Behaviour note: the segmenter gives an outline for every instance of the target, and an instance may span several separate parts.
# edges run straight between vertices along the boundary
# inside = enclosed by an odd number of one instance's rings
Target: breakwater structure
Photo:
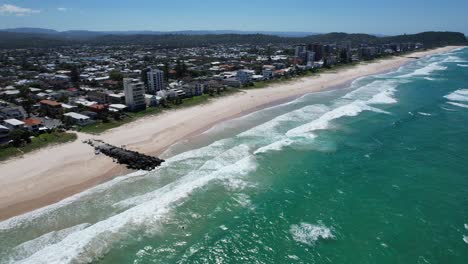
[[[121,164],[125,164],[129,169],[138,170],[145,170],[149,171],[154,169],[159,166],[165,161],[156,157],[150,156],[134,151],[126,149],[122,147],[118,147],[108,144],[101,140],[97,140],[90,139],[82,142],[95,148],[96,154],[103,154],[107,156],[112,158],[116,163]]]

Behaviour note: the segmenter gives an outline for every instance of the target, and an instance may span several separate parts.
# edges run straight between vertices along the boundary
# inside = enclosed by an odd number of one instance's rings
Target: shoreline
[[[402,56],[392,57],[331,72],[322,73],[317,76],[302,77],[286,83],[274,84],[265,88],[246,90],[199,105],[182,109],[172,110],[153,116],[148,116],[105,132],[100,135],[92,135],[77,133],[78,139],[74,142],[49,147],[0,163],[2,189],[0,189],[0,221],[58,202],[73,195],[117,177],[132,172],[123,166],[113,163],[111,159],[102,155],[96,156],[93,149],[81,142],[87,139],[101,139],[113,145],[125,145],[130,149],[152,155],[159,155],[175,143],[192,138],[219,123],[297,98],[305,94],[337,89],[348,86],[352,81],[363,77],[392,71],[414,60],[414,56],[421,57],[452,51],[460,46],[450,46],[427,51],[415,52]]]

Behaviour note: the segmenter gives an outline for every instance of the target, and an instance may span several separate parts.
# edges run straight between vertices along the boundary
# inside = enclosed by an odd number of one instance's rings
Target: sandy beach
[[[78,139],[74,142],[51,147],[34,152],[21,157],[6,161],[0,164],[0,221],[59,201],[65,198],[111,179],[129,172],[124,166],[113,163],[111,159],[102,155],[95,155],[93,149],[81,141],[88,139],[101,139],[111,144],[118,145],[125,145],[130,149],[153,155],[159,154],[173,144],[181,140],[187,139],[210,128],[217,123],[258,110],[266,106],[297,97],[304,94],[342,87],[358,77],[391,71],[415,59],[409,57],[420,57],[449,51],[459,47],[446,47],[399,57],[395,57],[352,67],[341,69],[337,72],[324,73],[317,76],[307,77],[261,89],[244,90],[238,93],[211,101],[207,104],[176,110],[168,111],[155,116],[149,116],[117,128],[108,131],[98,136],[78,133]]]

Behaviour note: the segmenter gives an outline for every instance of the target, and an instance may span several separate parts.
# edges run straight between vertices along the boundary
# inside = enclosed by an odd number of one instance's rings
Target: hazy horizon
[[[399,0],[387,3],[378,3],[368,0],[352,3],[342,0],[331,3],[294,0],[287,3],[276,1],[248,1],[241,0],[234,3],[222,3],[212,0],[195,3],[191,1],[161,2],[144,0],[137,3],[130,1],[92,1],[68,2],[53,0],[36,1],[23,0],[17,1],[0,2],[0,22],[3,28],[20,28],[24,27],[54,29],[59,31],[76,30],[99,31],[194,31],[217,30],[290,32],[309,32],[318,33],[337,32],[393,35],[417,33],[427,31],[452,31],[468,33],[468,18],[463,11],[468,9],[468,3],[451,0],[443,1],[422,1],[418,0],[410,2]]]

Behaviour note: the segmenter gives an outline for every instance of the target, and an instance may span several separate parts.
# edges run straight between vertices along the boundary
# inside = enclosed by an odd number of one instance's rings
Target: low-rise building
[[[108,108],[107,105],[99,104],[94,104],[88,107],[90,111],[97,113],[101,113],[107,111]]]
[[[121,112],[126,110],[127,108],[127,106],[123,104],[110,104],[109,106],[109,110],[114,111]]]
[[[244,70],[239,70],[237,73],[237,79],[242,83],[240,84],[244,85],[248,83],[251,82],[251,77],[252,75],[250,71]]]
[[[224,79],[223,78],[222,83],[225,85],[238,88],[242,85],[241,81],[239,79],[231,77],[231,78]]]
[[[40,101],[40,106],[41,108],[47,116],[54,117],[58,117],[62,115],[63,113],[63,109],[61,103],[51,100],[44,100]]]
[[[110,102],[109,93],[105,92],[107,91],[96,90],[92,90],[94,91],[89,91],[87,94],[88,99],[92,101],[95,101],[101,104],[107,104]]]
[[[270,69],[263,69],[262,74],[264,78],[268,80],[273,78],[274,76],[274,70]]]
[[[0,120],[3,116],[4,119],[8,119],[12,118],[16,119],[21,120],[25,119],[27,116],[26,112],[23,107],[19,106],[10,106],[6,107],[0,107]]]
[[[16,129],[24,129],[25,127],[25,123],[22,121],[15,119],[6,119],[8,120],[4,120],[3,123],[4,126],[11,130]]]
[[[64,113],[65,118],[70,122],[73,124],[80,125],[78,126],[83,126],[91,124],[94,122],[89,116],[84,115],[74,112],[70,112],[65,114]]]
[[[26,128],[30,131],[33,132],[39,132],[39,130],[42,126],[42,121],[39,119],[31,118],[30,118],[23,120],[24,123]]]

